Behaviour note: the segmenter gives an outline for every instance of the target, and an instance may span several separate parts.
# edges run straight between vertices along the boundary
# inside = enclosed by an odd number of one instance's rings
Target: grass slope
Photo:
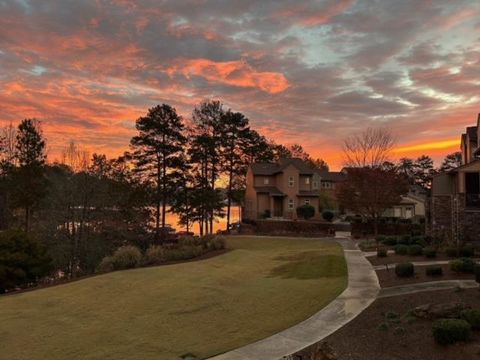
[[[248,237],[230,237],[227,246],[233,250],[223,255],[203,261],[111,273],[64,285],[16,295],[0,297],[0,354],[6,358],[19,360],[136,359],[176,359],[189,352],[203,358],[253,342],[300,322],[320,309],[341,293],[347,284],[346,266],[340,246],[333,242],[298,238]]]

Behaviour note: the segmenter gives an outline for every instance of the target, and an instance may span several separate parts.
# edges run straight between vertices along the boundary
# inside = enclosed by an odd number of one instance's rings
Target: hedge
[[[471,330],[471,325],[467,321],[460,319],[441,319],[434,322],[432,328],[434,338],[436,342],[442,345],[452,344],[459,341],[465,341],[469,339]]]

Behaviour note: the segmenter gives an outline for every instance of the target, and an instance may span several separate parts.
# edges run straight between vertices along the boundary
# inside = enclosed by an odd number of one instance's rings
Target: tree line
[[[322,159],[313,159],[299,144],[289,147],[275,143],[251,128],[249,120],[244,114],[227,109],[220,101],[204,101],[194,108],[190,119],[183,119],[171,105],[163,104],[148,109],[147,113],[136,121],[136,134],[131,139],[129,149],[117,158],[108,159],[104,154],[90,153],[74,143],[67,144],[58,160],[48,163],[46,153],[47,143],[38,120],[25,118],[17,127],[7,126],[0,132],[0,230],[19,229],[35,237],[46,248],[55,269],[71,277],[93,272],[101,259],[122,245],[131,244],[145,250],[151,243],[163,243],[167,236],[166,213],[170,211],[178,215],[180,224],[190,231],[197,225],[200,235],[213,233],[213,224],[218,217],[227,217],[227,230],[231,220],[232,204],[241,204],[245,187],[248,164],[255,162],[272,162],[284,157],[299,157],[322,169],[328,170],[328,166]]]

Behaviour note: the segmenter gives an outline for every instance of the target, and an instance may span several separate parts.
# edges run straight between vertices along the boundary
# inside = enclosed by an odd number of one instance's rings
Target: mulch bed
[[[395,270],[393,266],[388,268],[390,270],[378,270],[376,271],[381,287],[388,287],[407,284],[427,282],[443,280],[467,280],[475,278],[473,274],[469,274],[459,273],[451,271],[448,264],[444,265],[440,265],[443,270],[443,275],[439,276],[428,276],[424,273],[427,266],[415,266],[415,272],[414,277],[406,278],[399,277],[395,274]]]
[[[375,256],[367,257],[367,258],[373,266],[380,265],[397,263],[406,262],[427,261],[431,261],[450,260],[455,259],[444,254],[439,254],[434,258],[427,258],[424,256],[399,255],[395,254],[388,254],[388,257],[379,257]]]
[[[432,324],[430,320],[418,319],[408,315],[414,307],[426,304],[437,304],[453,302],[464,302],[474,308],[480,309],[480,293],[478,289],[461,290],[448,290],[427,292],[395,297],[378,299],[368,308],[348,324],[324,340],[331,346],[338,356],[338,359],[347,360],[397,360],[401,359],[410,360],[467,360],[480,358],[480,331],[472,332],[472,338],[469,342],[446,346],[437,345],[433,338],[431,328]],[[384,315],[390,312],[398,313],[398,318],[390,320]]]

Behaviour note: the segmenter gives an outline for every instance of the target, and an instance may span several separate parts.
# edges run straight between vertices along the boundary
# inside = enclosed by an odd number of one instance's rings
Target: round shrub
[[[427,276],[442,276],[443,274],[443,269],[441,266],[435,265],[430,265],[432,266],[427,266],[425,270]]]
[[[114,264],[113,257],[111,256],[105,256],[100,263],[97,268],[97,272],[106,273],[106,272],[110,272],[114,270]]]
[[[387,250],[384,248],[378,248],[377,251],[377,257],[382,258],[387,257]]]
[[[305,204],[306,205],[304,205],[297,207],[296,212],[298,217],[307,220],[311,218],[315,215],[315,209],[313,206]]]
[[[469,244],[468,244],[464,246],[460,249],[460,256],[465,257],[473,257],[474,255],[474,249],[473,245]]]
[[[437,343],[443,345],[452,344],[459,341],[465,341],[469,339],[471,330],[471,325],[467,321],[460,319],[439,319],[434,322],[432,328],[434,338]]]
[[[411,243],[413,244],[417,244],[423,247],[426,246],[427,243],[424,236],[418,235],[417,236],[413,236],[411,239]]]
[[[334,217],[334,213],[330,211],[326,210],[327,211],[323,211],[322,215],[323,219],[329,222],[331,222],[332,221]]]
[[[393,236],[388,236],[390,237],[385,237],[385,238],[382,242],[384,245],[389,246],[393,246],[397,245],[397,237]]]
[[[144,259],[144,263],[147,265],[156,265],[165,262],[165,249],[160,246],[154,245],[149,247],[145,253]]]
[[[422,250],[423,250],[421,246],[416,244],[408,246],[408,252],[407,250],[408,255],[417,256],[422,255]]]
[[[380,235],[376,236],[375,240],[380,243],[384,243],[387,238],[387,237],[383,235]]]
[[[423,249],[423,255],[428,258],[435,258],[436,256],[437,251],[436,250],[434,247],[428,246]]]
[[[406,255],[408,252],[408,246],[406,245],[400,244],[395,246],[395,253],[398,255]]]
[[[473,329],[477,330],[480,329],[480,310],[474,309],[466,309],[468,310],[463,310],[461,313],[461,318],[469,323]]]
[[[395,272],[398,277],[412,277],[414,274],[414,266],[412,263],[408,262],[406,263],[401,263],[396,265],[395,268]]]
[[[122,246],[116,250],[112,257],[113,261],[114,269],[116,270],[123,269],[127,269],[137,267],[140,263],[142,259],[142,255],[139,249],[133,246]]]
[[[449,264],[450,264],[450,269],[455,272],[468,273],[474,273],[475,261],[470,258],[463,258],[459,259],[451,260]]]
[[[451,270],[455,272],[462,272],[463,267],[463,263],[461,259],[454,259],[456,260],[452,260],[449,262],[450,270]]]
[[[475,264],[474,269],[475,279],[477,283],[480,283],[480,264]]]
[[[411,236],[409,235],[404,235],[399,238],[398,243],[404,245],[409,245],[411,242]]]

